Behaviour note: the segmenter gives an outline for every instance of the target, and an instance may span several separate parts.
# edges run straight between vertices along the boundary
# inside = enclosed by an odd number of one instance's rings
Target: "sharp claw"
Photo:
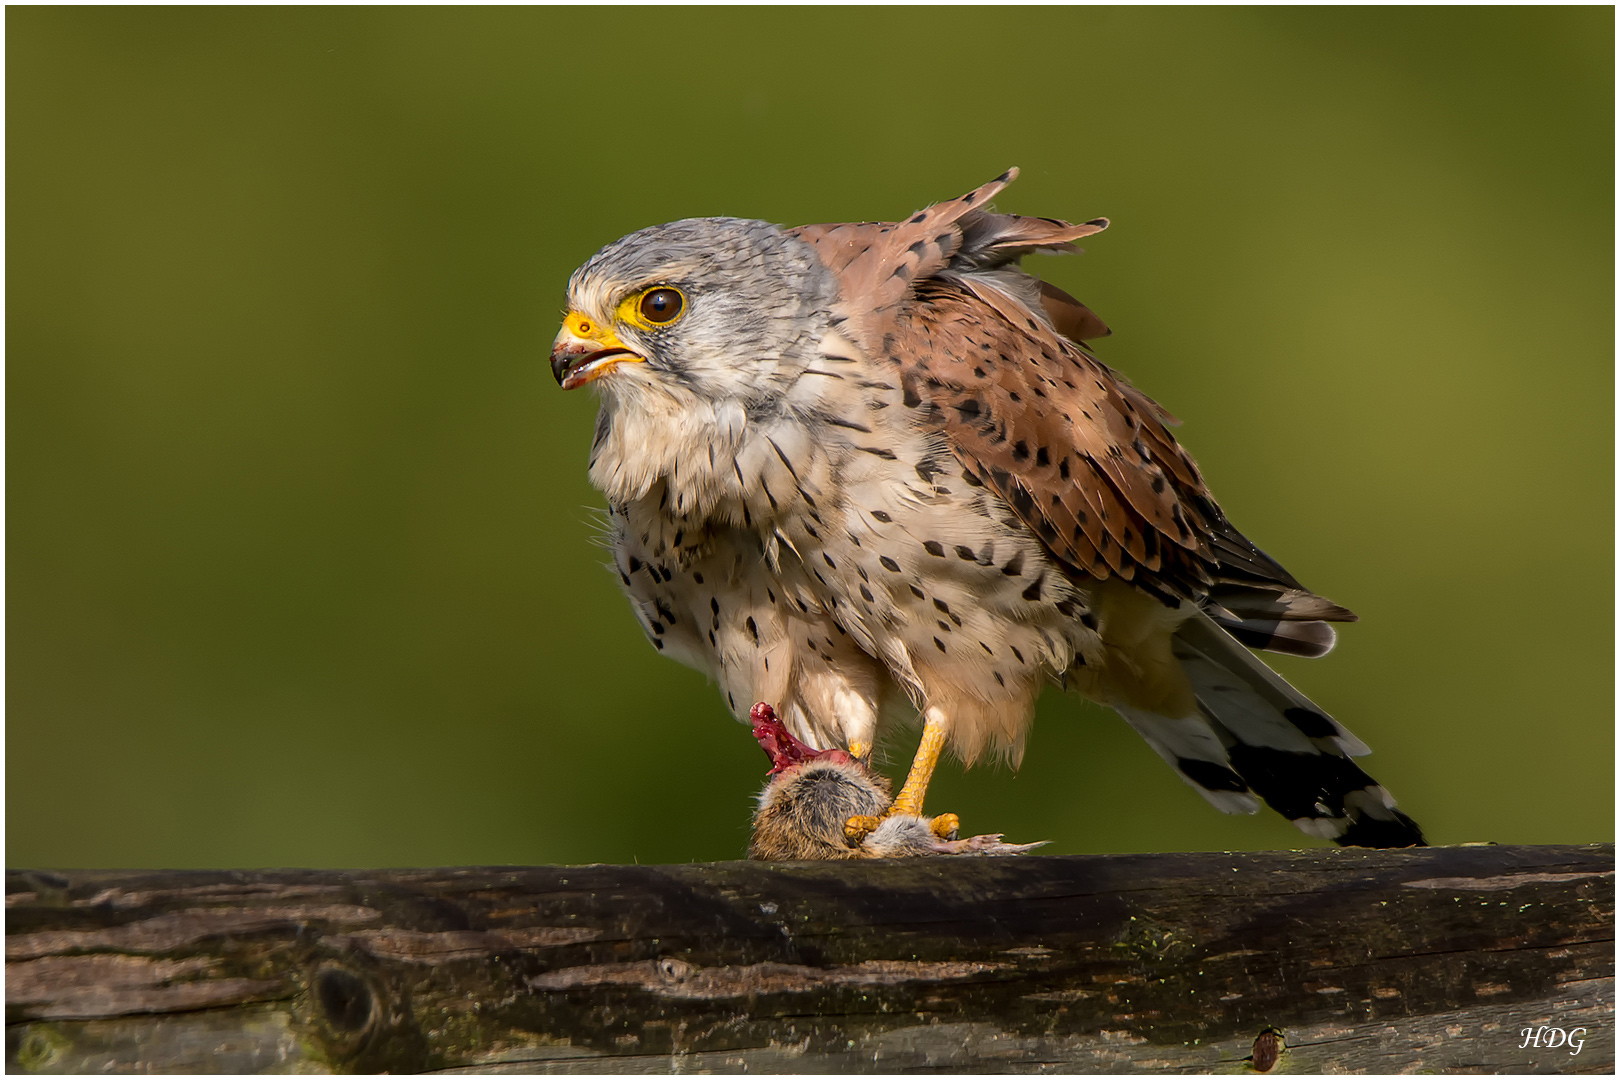
[[[879,818],[866,815],[856,815],[847,819],[844,828],[846,840],[851,847],[858,847],[869,834],[878,828],[881,822]]]
[[[959,834],[960,822],[959,816],[951,812],[933,817],[930,822],[930,830],[938,837],[943,840],[956,840]]]

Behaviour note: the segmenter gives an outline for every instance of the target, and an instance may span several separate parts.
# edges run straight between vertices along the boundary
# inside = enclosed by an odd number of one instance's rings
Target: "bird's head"
[[[574,273],[568,285],[568,310],[550,355],[553,373],[564,390],[595,383],[608,393],[681,388],[705,398],[767,395],[804,368],[830,318],[828,311],[837,296],[835,283],[809,246],[765,222],[725,218],[688,219],[641,230],[606,246]]]

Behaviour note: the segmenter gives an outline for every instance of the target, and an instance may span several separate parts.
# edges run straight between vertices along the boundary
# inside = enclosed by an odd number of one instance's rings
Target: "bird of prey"
[[[1355,846],[1421,845],[1420,827],[1353,760],[1369,748],[1249,651],[1322,656],[1352,612],[1311,592],[1231,525],[1170,429],[1177,421],[1094,355],[1085,343],[1109,331],[1084,304],[1019,268],[1025,254],[1065,252],[1108,225],[995,213],[988,204],[1017,174],[1012,169],[984,186],[898,221],[782,227],[756,220],[700,217],[642,229],[606,246],[573,273],[550,364],[563,389],[595,385],[601,404],[589,457],[589,478],[608,497],[610,545],[622,584],[654,647],[715,678],[737,720],[765,701],[804,744],[867,756],[883,725],[915,708],[922,739],[900,793],[882,813],[852,816],[846,834],[857,845],[888,815],[920,815],[935,763],[947,747],[969,764],[990,752],[1018,764],[1039,692],[1053,682],[1113,708],[1191,785],[1221,811],[1253,813],[1262,799],[1308,834]],[[956,816],[932,819],[939,836],[954,836]]]

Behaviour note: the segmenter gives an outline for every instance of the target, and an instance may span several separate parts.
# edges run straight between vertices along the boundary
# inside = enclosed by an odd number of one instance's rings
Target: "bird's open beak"
[[[551,350],[551,367],[558,384],[565,390],[575,389],[597,379],[619,362],[643,362],[645,358],[626,348],[609,328],[598,324],[577,312],[571,312],[566,318]]]

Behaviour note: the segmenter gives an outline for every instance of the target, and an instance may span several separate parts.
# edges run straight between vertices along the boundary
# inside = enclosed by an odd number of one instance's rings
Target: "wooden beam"
[[[17,871],[6,882],[7,1071],[838,1071],[1253,1071],[1254,1040],[1268,1027],[1281,1029],[1284,1047],[1273,1071],[1613,1071],[1613,845],[1052,857],[768,865],[759,863],[348,871]]]

